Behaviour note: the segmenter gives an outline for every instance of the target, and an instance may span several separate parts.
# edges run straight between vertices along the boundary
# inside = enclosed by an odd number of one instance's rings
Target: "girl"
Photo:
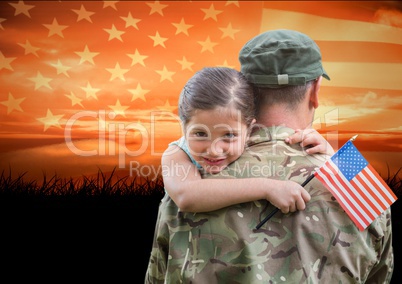
[[[203,68],[191,78],[184,87],[179,97],[179,114],[182,124],[184,135],[181,139],[170,144],[162,156],[162,169],[169,169],[163,171],[163,180],[166,192],[183,212],[203,212],[216,210],[230,205],[263,199],[267,200],[281,210],[284,214],[305,209],[305,203],[310,200],[310,195],[304,188],[294,181],[284,181],[265,178],[221,179],[202,179],[202,173],[213,174],[218,173],[239,157],[243,152],[253,126],[255,126],[253,89],[242,74],[236,70],[224,67]],[[297,132],[289,138],[287,142],[302,142],[302,146],[307,145],[314,145],[309,150],[309,154],[321,152],[329,145],[325,139],[313,129],[309,130],[307,135]]]

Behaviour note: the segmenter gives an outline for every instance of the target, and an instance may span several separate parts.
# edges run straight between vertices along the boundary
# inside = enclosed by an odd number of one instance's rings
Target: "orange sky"
[[[95,174],[100,168],[104,173],[113,169],[146,175],[157,172],[161,154],[169,142],[179,137],[181,133],[177,112],[177,100],[181,89],[193,73],[205,66],[226,66],[239,69],[238,52],[244,43],[262,31],[276,28],[295,29],[307,34],[317,42],[323,55],[324,66],[332,81],[323,80],[320,106],[316,113],[315,127],[338,148],[355,133],[360,135],[354,143],[370,163],[385,177],[389,165],[392,174],[401,167],[402,93],[402,5],[398,1],[162,1],[12,1],[0,3],[0,168],[7,172],[11,168],[13,174],[27,172],[26,176],[41,179],[43,174],[70,177]]]

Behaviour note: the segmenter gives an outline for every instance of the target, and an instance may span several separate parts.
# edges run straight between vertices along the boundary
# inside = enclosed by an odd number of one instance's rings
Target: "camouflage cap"
[[[239,59],[241,66],[241,71],[251,83],[264,87],[269,87],[273,88],[282,87],[289,85],[305,85],[307,82],[315,79],[322,75],[326,79],[331,80],[323,68],[321,58],[321,53],[319,47],[311,38],[304,34],[297,31],[281,29],[265,32],[253,38],[244,45],[239,54]]]

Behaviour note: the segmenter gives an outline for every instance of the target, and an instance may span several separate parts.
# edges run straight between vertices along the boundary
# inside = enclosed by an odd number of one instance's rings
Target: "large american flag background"
[[[316,113],[314,126],[331,141],[336,148],[354,134],[359,134],[360,149],[379,172],[386,174],[387,167],[394,172],[400,167],[401,154],[402,104],[402,7],[400,1],[120,1],[1,1],[0,6],[0,170],[15,175],[26,172],[26,177],[41,179],[43,174],[73,177],[96,174],[100,168],[104,173],[116,169],[124,174],[150,176],[160,173],[160,157],[169,142],[181,136],[181,129],[177,114],[177,103],[179,94],[186,81],[198,70],[205,66],[226,66],[240,69],[237,52],[250,38],[266,30],[275,29],[293,29],[306,33],[318,43],[323,55],[324,67],[331,77],[331,81],[324,80],[320,93],[320,106]]]

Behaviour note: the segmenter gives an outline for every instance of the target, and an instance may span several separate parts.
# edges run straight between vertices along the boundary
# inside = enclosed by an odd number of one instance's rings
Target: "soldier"
[[[287,214],[279,212],[259,229],[255,226],[275,207],[265,200],[261,200],[233,205],[212,212],[196,213],[181,213],[167,194],[160,204],[154,242],[145,283],[345,283],[389,283],[393,272],[393,261],[391,212],[389,208],[363,231],[358,229],[329,191],[318,180],[314,179],[305,186],[311,197],[305,209]],[[282,180],[290,180],[301,183],[323,164],[326,157],[322,154],[306,155],[302,145],[285,143],[285,139],[297,129],[310,129],[315,110],[318,106],[318,94],[322,78],[330,79],[322,66],[320,50],[314,41],[302,33],[288,30],[275,30],[263,33],[248,41],[239,53],[241,71],[253,85],[258,108],[256,114],[257,123],[265,126],[250,135],[251,144],[241,157],[221,172],[203,178],[241,178],[261,176]]]

